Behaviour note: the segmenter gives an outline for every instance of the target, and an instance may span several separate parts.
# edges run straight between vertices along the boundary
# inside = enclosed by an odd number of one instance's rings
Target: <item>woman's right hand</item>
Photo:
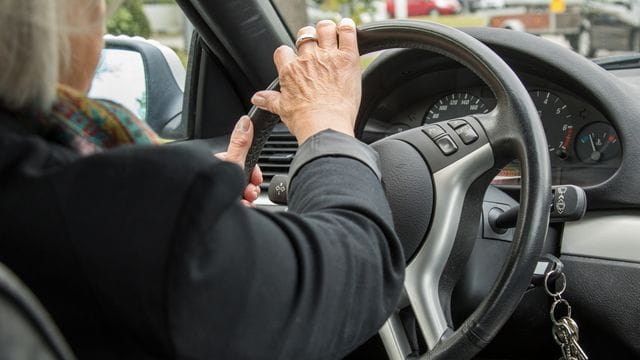
[[[289,46],[281,46],[274,52],[274,61],[279,75],[280,91],[261,91],[256,93],[251,101],[255,106],[279,115],[300,144],[313,135],[325,129],[332,129],[353,136],[355,121],[361,101],[361,73],[355,23],[350,19],[344,18],[338,26],[332,21],[327,20],[319,22],[315,28],[310,26],[302,28],[298,33],[298,37],[309,34],[317,34],[317,41],[308,40],[301,44],[297,55]]]

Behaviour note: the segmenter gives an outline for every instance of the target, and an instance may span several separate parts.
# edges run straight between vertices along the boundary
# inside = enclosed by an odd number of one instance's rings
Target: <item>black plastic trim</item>
[[[637,296],[640,292],[640,264],[572,256],[561,256],[561,260],[564,264],[564,271],[567,277],[567,288],[563,296],[569,301],[573,308],[573,315],[580,327],[580,342],[590,358],[597,359],[611,358],[622,359],[640,358],[640,332],[638,332],[638,323],[640,323],[640,303]]]

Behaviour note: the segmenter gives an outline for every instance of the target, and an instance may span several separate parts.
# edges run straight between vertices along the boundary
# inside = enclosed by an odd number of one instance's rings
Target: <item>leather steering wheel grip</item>
[[[258,164],[259,156],[267,141],[273,129],[280,120],[279,116],[270,112],[252,106],[248,115],[252,120],[254,128],[253,140],[245,161],[245,167],[244,169],[246,182],[250,181],[253,168]],[[266,90],[279,90],[279,80],[275,79],[268,87]]]

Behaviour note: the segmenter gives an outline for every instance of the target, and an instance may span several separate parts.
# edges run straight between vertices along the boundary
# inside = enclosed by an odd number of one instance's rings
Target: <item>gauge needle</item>
[[[589,137],[593,152],[596,152],[597,151],[594,143],[592,134],[589,134]]]
[[[604,145],[600,150],[601,153],[605,153],[605,152],[609,146],[612,142],[608,141],[606,141]],[[605,132],[605,139],[607,134]]]

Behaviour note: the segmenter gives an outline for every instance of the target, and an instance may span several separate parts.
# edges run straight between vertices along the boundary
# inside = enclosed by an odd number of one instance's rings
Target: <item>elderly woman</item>
[[[79,358],[188,358],[193,359],[296,358],[340,358],[375,333],[395,306],[401,289],[404,261],[379,179],[373,150],[353,138],[353,127],[360,99],[360,74],[354,22],[324,22],[302,29],[298,52],[283,45],[273,55],[282,84],[280,92],[257,92],[252,103],[279,115],[301,144],[291,175],[289,213],[272,214],[241,205],[243,190],[246,203],[256,198],[259,173],[254,173],[254,184],[245,189],[241,167],[252,137],[252,122],[244,116],[237,124],[224,162],[214,157],[207,150],[155,145],[157,135],[117,104],[93,101],[85,97],[100,52],[105,3],[97,0],[4,0],[0,8],[0,185],[0,260],[16,272],[44,304]]]

